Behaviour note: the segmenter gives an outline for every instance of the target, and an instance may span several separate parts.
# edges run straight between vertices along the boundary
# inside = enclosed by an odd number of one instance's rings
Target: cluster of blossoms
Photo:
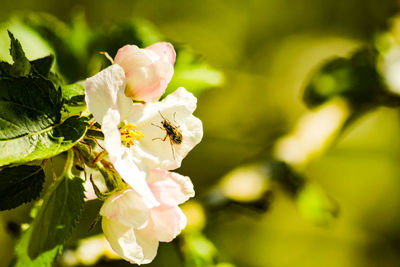
[[[186,218],[178,206],[194,195],[193,185],[189,178],[170,171],[180,167],[182,160],[193,147],[200,142],[203,134],[201,121],[192,115],[196,107],[196,97],[181,87],[161,101],[159,101],[173,75],[174,70],[175,54],[173,46],[168,43],[157,43],[141,50],[136,45],[127,45],[119,49],[111,66],[103,70],[83,83],[86,90],[86,100],[89,110],[100,125],[104,136],[102,144],[114,169],[125,183],[106,199],[100,211],[103,231],[112,248],[123,258],[132,263],[142,264],[151,262],[156,255],[159,241],[168,242],[174,239],[186,225]]]

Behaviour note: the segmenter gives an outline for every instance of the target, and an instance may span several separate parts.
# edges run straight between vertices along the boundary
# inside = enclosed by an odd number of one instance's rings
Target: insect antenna
[[[162,130],[166,130],[164,128],[160,126],[153,123],[150,124],[152,125],[161,129]]]
[[[166,119],[159,110],[158,112],[163,119],[166,120]]]

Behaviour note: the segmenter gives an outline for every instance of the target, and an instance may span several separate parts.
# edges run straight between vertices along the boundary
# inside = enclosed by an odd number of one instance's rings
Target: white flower
[[[144,137],[138,140],[130,149],[134,157],[150,168],[159,168],[172,170],[180,167],[182,161],[191,149],[201,141],[203,133],[202,124],[200,120],[192,115],[196,107],[197,99],[190,93],[181,87],[160,102],[143,104],[133,104],[129,114],[126,115],[126,121],[136,125],[138,131],[142,133]],[[171,127],[176,132],[169,135],[167,127]]]
[[[197,99],[183,88],[179,88],[160,102],[149,103],[145,104],[132,102],[129,98],[124,95],[125,84],[124,71],[119,65],[115,64],[100,72],[83,83],[86,88],[86,100],[89,109],[97,121],[101,123],[105,139],[105,147],[116,169],[129,185],[135,188],[134,184],[128,181],[123,175],[135,166],[130,166],[135,163],[143,168],[160,168],[170,170],[180,167],[182,160],[193,147],[200,142],[203,134],[202,124],[200,120],[192,115],[196,107]]]
[[[103,205],[100,212],[102,216],[102,226],[105,236],[116,253],[126,260],[132,263],[142,264],[151,262],[156,255],[159,241],[166,242],[172,241],[181,231],[186,225],[186,217],[178,206],[180,204],[194,196],[193,186],[189,178],[178,174],[159,169],[152,169],[149,174],[148,182],[152,192],[160,204],[159,206],[148,209],[141,199],[141,196],[131,189],[127,189],[108,198]]]
[[[145,179],[147,171],[139,169],[135,163],[131,153],[121,145],[121,135],[118,126],[121,120],[120,113],[118,109],[129,108],[131,104],[131,100],[123,95],[120,89],[125,87],[124,73],[121,67],[117,65],[114,65],[86,80],[83,85],[86,89],[85,99],[89,109],[93,114],[96,119],[102,126],[102,130],[105,136],[104,146],[114,167],[121,177],[144,198],[145,203],[149,207],[157,206],[158,204],[147,185]]]

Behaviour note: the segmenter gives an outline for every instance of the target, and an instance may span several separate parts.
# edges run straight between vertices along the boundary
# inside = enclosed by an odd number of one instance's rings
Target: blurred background
[[[393,0],[297,0],[230,0],[154,1],[132,0],[109,1],[101,0],[62,1],[40,0],[2,0],[0,12],[0,57],[7,59],[9,41],[5,29],[10,29],[20,40],[29,58],[33,59],[54,51],[58,53],[56,41],[46,40],[43,28],[30,12],[46,12],[78,30],[69,43],[77,52],[86,39],[84,35],[96,35],[98,43],[93,46],[93,53],[101,50],[101,44],[112,44],[116,26],[134,19],[145,25],[147,39],[138,42],[142,46],[159,39],[170,41],[177,47],[196,55],[193,65],[184,64],[185,52],[178,52],[177,73],[169,88],[173,90],[181,84],[198,96],[198,107],[195,113],[204,123],[204,139],[186,158],[178,172],[190,176],[195,186],[196,197],[183,208],[189,218],[189,228],[183,236],[172,244],[161,244],[157,258],[150,266],[185,266],[212,266],[211,262],[217,266],[271,267],[312,266],[400,266],[400,141],[399,114],[397,109],[384,107],[373,108],[342,128],[349,112],[347,105],[340,102],[331,102],[312,111],[305,106],[302,97],[304,89],[316,69],[333,56],[348,56],[364,44],[372,44],[378,33],[387,30],[391,18],[398,13],[399,3]],[[1,213],[0,263],[11,260],[15,239],[10,222],[21,223],[26,221],[28,206]],[[301,146],[290,146],[293,152],[286,152],[282,136],[291,137],[302,131],[309,132],[308,142],[319,147],[312,157],[298,161],[289,157],[308,149]],[[74,76],[68,70],[58,69],[69,83],[76,82],[98,71],[100,59],[96,57],[81,63],[91,67]],[[277,159],[285,162],[301,179],[287,182],[273,179],[275,167],[288,169],[276,163]],[[98,262],[85,262],[98,266],[129,266],[129,264],[105,257]],[[176,250],[183,243],[184,249],[202,260],[191,259]],[[68,256],[63,255],[57,264],[69,266]],[[124,43],[138,43],[127,35]],[[72,260],[70,264],[85,265],[84,261]],[[300,183],[301,190],[290,188]],[[55,32],[64,30],[55,24]],[[83,51],[81,59],[90,58]],[[307,118],[313,122],[302,126]],[[80,68],[72,62],[70,68]],[[114,56],[116,49],[107,52]],[[57,60],[63,60],[62,55],[57,55]]]

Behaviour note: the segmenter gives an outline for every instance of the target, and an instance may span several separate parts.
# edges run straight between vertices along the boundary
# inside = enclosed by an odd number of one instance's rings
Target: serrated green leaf
[[[24,163],[29,161],[51,157],[69,149],[83,136],[86,130],[86,123],[85,118],[71,117],[61,123],[61,108],[63,103],[61,94],[61,90],[56,90],[51,82],[42,77],[30,77],[0,78],[0,151],[0,166],[6,165],[12,163]]]
[[[67,177],[62,177],[50,187],[44,198],[43,204],[32,226],[32,234],[29,241],[28,252],[29,256],[33,259],[37,257],[41,254],[47,251],[52,250],[58,246],[63,244],[67,238],[71,235],[73,229],[77,224],[82,212],[84,203],[84,194],[83,179],[76,177],[71,179]]]
[[[14,63],[10,71],[10,74],[14,76],[25,76],[29,74],[31,70],[31,65],[28,59],[27,59],[20,43],[13,35],[9,30],[8,33],[11,40],[11,42],[10,53],[13,59]]]
[[[29,62],[34,70],[41,75],[47,78],[49,76],[50,70],[52,66],[54,60],[54,56],[52,55],[48,55],[50,56],[43,57]]]
[[[44,180],[45,175],[43,169],[39,166],[35,166],[21,165],[23,166],[11,167],[5,168],[0,171],[0,210],[11,209],[17,207],[22,204],[29,202],[39,197],[42,187]]]
[[[0,140],[0,149],[2,152],[0,155],[0,165],[6,165],[12,163],[24,163],[39,159],[49,158],[59,154],[73,147],[85,134],[87,123],[87,118],[75,116],[69,118],[59,125],[54,125],[47,128],[42,131],[33,133],[16,139],[3,141]]]
[[[34,259],[30,258],[28,252],[28,248],[31,237],[32,231],[32,227],[24,232],[18,241],[15,248],[15,254],[10,266],[15,267],[51,267],[56,257],[60,254],[62,249],[62,245],[55,246],[54,248],[43,253],[39,256]]]

